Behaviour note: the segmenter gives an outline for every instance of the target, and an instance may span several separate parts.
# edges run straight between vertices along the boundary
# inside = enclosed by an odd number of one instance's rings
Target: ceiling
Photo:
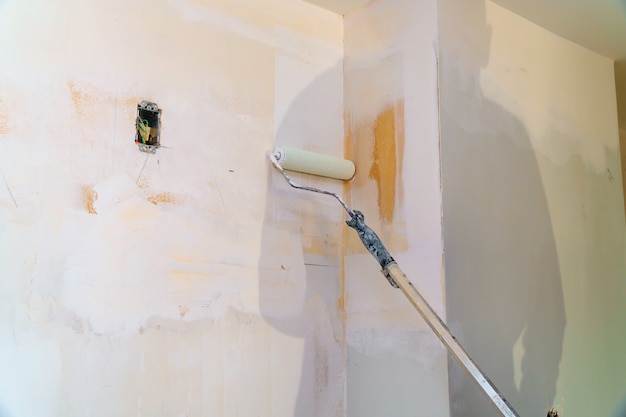
[[[325,9],[330,10],[336,13],[343,15],[350,11],[360,8],[370,3],[372,3],[376,0],[303,0],[305,1],[319,6]]]
[[[620,124],[622,128],[626,130],[626,0],[490,0],[537,24],[554,33],[610,58],[616,61],[616,78]],[[375,0],[304,0],[343,15],[351,11],[373,2]]]

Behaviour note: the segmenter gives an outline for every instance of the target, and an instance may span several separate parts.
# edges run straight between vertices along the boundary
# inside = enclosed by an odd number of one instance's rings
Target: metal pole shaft
[[[466,372],[480,387],[489,400],[499,411],[504,417],[520,417],[517,413],[507,401],[503,397],[478,367],[461,345],[451,333],[447,326],[412,284],[396,262],[392,262],[383,269],[385,276],[392,278],[410,302],[442,342],[450,353],[463,368]]]

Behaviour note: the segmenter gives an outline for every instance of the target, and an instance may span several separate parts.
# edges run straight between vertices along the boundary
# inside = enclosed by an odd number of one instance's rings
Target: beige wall
[[[442,172],[447,315],[449,323],[476,360],[521,415],[545,415],[547,407],[558,406],[566,416],[610,415],[624,392],[626,369],[623,318],[626,312],[624,218],[613,66],[612,61],[558,37],[490,2],[439,0],[439,9]],[[497,415],[455,364],[450,371],[451,415]]]
[[[243,1],[72,1],[8,0],[0,2],[0,166],[3,174],[0,202],[0,416],[200,416],[315,416],[344,415],[344,343],[340,264],[342,213],[335,203],[292,192],[270,167],[264,152],[281,142],[341,156],[343,152],[342,89],[342,17],[300,2],[279,0]],[[133,141],[136,105],[142,98],[156,101],[163,108],[162,148],[152,157],[138,151]]]
[[[626,339],[620,329],[626,306],[624,280],[624,218],[612,62],[555,36],[493,4],[479,0],[382,0],[342,17],[296,0],[192,0],[163,2],[0,0],[0,315],[0,416],[166,415],[263,416],[496,415],[480,394],[454,363],[449,369],[445,350],[398,290],[391,288],[352,231],[344,226],[345,214],[334,200],[290,189],[269,165],[264,152],[276,145],[287,145],[355,159],[358,175],[348,184],[294,174],[294,180],[341,193],[365,216],[415,284],[522,415],[542,415],[550,405],[562,406],[568,416],[608,415],[623,394]],[[142,99],[155,100],[163,109],[162,149],[148,158],[133,144],[136,104]]]
[[[434,1],[387,0],[377,2],[345,17],[345,64],[346,153],[357,165],[357,174],[349,186],[347,194],[353,207],[363,212],[367,222],[379,235],[394,257],[438,313],[444,315],[441,224],[441,200],[439,174],[436,60],[436,5]],[[353,230],[346,233],[345,284],[346,335],[348,356],[347,371],[347,410],[349,416],[448,416],[446,351],[399,290],[393,289],[380,272],[380,267],[365,250]]]

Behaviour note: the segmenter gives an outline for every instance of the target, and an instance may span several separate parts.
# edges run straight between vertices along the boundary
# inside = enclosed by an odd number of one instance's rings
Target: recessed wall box
[[[140,103],[137,106],[136,131],[135,142],[138,146],[140,151],[154,154],[160,145],[160,119],[161,111],[156,103],[150,102],[145,100]]]

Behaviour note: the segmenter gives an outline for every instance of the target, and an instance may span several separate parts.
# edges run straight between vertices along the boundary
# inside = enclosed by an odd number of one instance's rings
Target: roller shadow
[[[558,258],[551,220],[538,164],[526,128],[517,117],[485,96],[481,88],[480,73],[489,60],[491,31],[487,21],[484,0],[459,1],[441,0],[440,5],[440,44],[441,144],[447,321],[475,361],[522,416],[542,416],[554,404],[566,321]],[[499,415],[454,361],[450,359],[449,376],[451,416],[495,416]]]

